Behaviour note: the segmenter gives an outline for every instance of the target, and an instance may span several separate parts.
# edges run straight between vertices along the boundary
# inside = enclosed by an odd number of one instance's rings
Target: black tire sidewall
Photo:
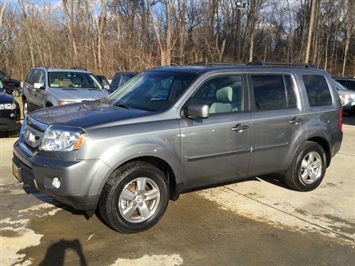
[[[105,215],[107,218],[109,223],[115,230],[128,233],[140,232],[148,229],[155,225],[162,217],[167,207],[169,198],[166,180],[162,172],[153,166],[148,164],[143,163],[135,166],[131,168],[127,166],[124,171],[120,171],[117,182],[112,186],[110,195],[107,199],[110,201],[109,206],[110,210]],[[125,186],[133,180],[140,177],[145,177],[150,179],[154,181],[157,185],[159,189],[160,195],[160,200],[157,209],[153,215],[145,221],[140,223],[132,223],[126,220],[120,213],[118,205],[120,196]]]

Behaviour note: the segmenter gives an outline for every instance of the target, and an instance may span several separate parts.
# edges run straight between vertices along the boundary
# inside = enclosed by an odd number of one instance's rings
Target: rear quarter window
[[[310,106],[321,106],[330,105],[332,104],[332,100],[329,86],[328,85],[324,76],[318,75],[303,75],[303,79],[307,94]]]

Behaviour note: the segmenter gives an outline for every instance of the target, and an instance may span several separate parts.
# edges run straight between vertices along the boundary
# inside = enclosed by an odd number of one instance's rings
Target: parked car
[[[19,80],[13,79],[9,76],[2,70],[0,70],[0,78],[5,86],[7,92],[13,96],[14,97],[19,97],[21,94],[21,85]]]
[[[107,78],[103,75],[96,75],[96,77],[107,91],[108,90],[110,89],[110,84]]]
[[[23,105],[23,111],[25,115],[29,112],[37,109],[54,106],[93,100],[104,98],[110,94],[103,88],[103,87],[97,78],[90,72],[84,69],[71,69],[59,68],[37,67],[30,70],[26,77],[23,87],[22,101]]]
[[[355,91],[355,78],[349,77],[333,77],[333,79],[340,83],[348,89],[354,91]]]
[[[12,134],[17,134],[21,126],[21,122],[20,120],[21,116],[19,103],[14,99],[12,95],[7,93],[5,88],[5,84],[3,83],[1,79],[0,80],[0,132],[4,132]]]
[[[329,73],[312,65],[264,63],[257,62],[246,65],[225,66],[164,66],[145,71],[123,85],[116,91],[104,99],[91,102],[59,106],[29,113],[24,120],[19,140],[14,143],[13,172],[20,182],[29,185],[63,203],[93,215],[97,207],[108,225],[119,232],[130,233],[142,231],[154,226],[162,217],[170,200],[177,200],[180,194],[208,186],[214,186],[246,178],[275,173],[282,173],[286,184],[292,189],[300,191],[312,191],[320,185],[333,156],[339,151],[342,141],[342,112],[339,97]]]
[[[139,73],[137,72],[116,72],[112,79],[110,86],[110,90],[109,88],[110,93],[114,92],[119,87],[125,83],[130,79]]]
[[[335,85],[339,95],[343,109],[343,111],[347,113],[352,115],[355,114],[355,91],[350,90],[345,87],[340,83],[336,81],[335,80]]]

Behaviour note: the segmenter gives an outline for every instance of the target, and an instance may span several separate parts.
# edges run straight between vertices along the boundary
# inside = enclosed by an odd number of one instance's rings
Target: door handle
[[[240,133],[249,128],[249,127],[248,125],[244,125],[239,124],[235,125],[232,129],[232,131],[237,131],[235,132]]]
[[[295,117],[293,117],[289,122],[292,124],[297,125],[301,122],[303,122],[303,119]]]

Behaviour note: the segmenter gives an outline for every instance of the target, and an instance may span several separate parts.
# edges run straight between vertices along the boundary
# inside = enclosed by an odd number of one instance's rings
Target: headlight
[[[81,129],[71,129],[65,130],[54,127],[49,127],[46,131],[42,140],[40,148],[41,150],[50,151],[69,151],[78,150],[82,145],[86,137],[86,133]]]
[[[16,109],[16,105],[13,101],[13,103],[10,103],[0,104],[0,110],[14,110]]]

